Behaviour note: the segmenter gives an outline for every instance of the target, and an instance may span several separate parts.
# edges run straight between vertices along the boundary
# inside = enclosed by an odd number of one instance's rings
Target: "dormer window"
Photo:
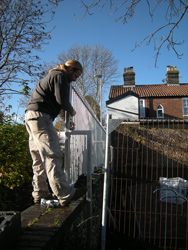
[[[157,107],[156,114],[157,112],[157,118],[164,118],[164,109],[162,105],[160,103]]]

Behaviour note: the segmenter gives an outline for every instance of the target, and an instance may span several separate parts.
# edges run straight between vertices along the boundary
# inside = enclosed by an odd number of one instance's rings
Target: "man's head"
[[[69,82],[76,81],[78,77],[80,77],[83,71],[82,65],[76,60],[71,60],[67,61],[64,65],[65,70],[69,80]]]
[[[73,67],[76,71],[76,69],[81,71],[82,74],[83,70],[82,66],[80,62],[76,60],[70,60],[65,63],[65,67]]]
[[[80,62],[76,60],[70,60],[68,61],[64,64],[60,64],[56,67],[50,70],[50,72],[56,70],[64,71],[66,74],[68,78],[69,83],[73,81],[76,81],[78,77],[82,75],[83,70],[82,66]]]

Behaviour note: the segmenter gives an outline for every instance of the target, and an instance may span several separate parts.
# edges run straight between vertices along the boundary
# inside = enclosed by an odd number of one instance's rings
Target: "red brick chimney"
[[[124,85],[128,87],[134,87],[135,85],[135,72],[133,71],[133,67],[127,67],[129,68],[124,68],[123,79],[124,77]]]

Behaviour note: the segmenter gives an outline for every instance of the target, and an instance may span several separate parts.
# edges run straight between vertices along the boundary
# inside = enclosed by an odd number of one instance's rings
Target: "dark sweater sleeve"
[[[70,113],[72,113],[74,110],[72,106],[69,101],[69,85],[67,81],[66,77],[63,76],[63,74],[58,74],[55,76],[54,83],[54,94],[56,98],[56,102],[61,106],[61,109],[63,109]]]

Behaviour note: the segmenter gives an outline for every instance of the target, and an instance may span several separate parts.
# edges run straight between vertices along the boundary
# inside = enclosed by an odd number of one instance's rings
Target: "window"
[[[184,116],[188,116],[188,98],[183,98],[182,101],[183,115]]]
[[[139,102],[140,114],[140,118],[146,117],[145,116],[145,99],[140,99]]]
[[[157,111],[156,109],[157,114],[157,118],[164,118],[164,109],[162,105],[160,103],[157,107]]]

